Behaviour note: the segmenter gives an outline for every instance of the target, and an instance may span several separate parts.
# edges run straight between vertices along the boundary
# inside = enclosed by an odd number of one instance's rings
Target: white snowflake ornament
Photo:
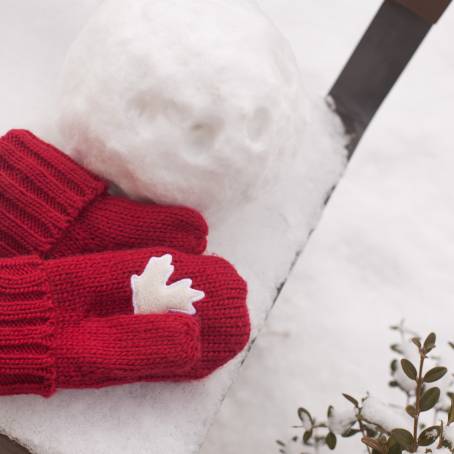
[[[151,257],[144,270],[141,275],[133,275],[131,278],[131,284],[133,292],[133,305],[135,314],[153,314],[165,313],[169,311],[176,311],[192,315],[196,313],[196,308],[192,305],[205,297],[205,292],[191,288],[192,280],[188,278],[177,281],[167,286],[167,281],[174,271],[174,267],[172,264],[172,255],[166,254],[160,257]]]

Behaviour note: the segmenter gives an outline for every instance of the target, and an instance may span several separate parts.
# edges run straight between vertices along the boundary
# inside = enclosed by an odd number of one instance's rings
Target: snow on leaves
[[[133,275],[131,278],[131,284],[133,292],[133,305],[135,314],[140,314],[165,313],[169,311],[174,311],[186,313],[192,315],[196,313],[193,303],[197,302],[205,297],[205,292],[191,288],[192,283],[192,279],[182,279],[167,286],[167,282],[174,271],[174,267],[172,263],[173,258],[170,254],[166,254],[160,257],[151,257],[144,270],[141,275]]]
[[[369,454],[402,454],[406,452],[420,454],[454,454],[454,407],[453,376],[446,367],[440,365],[441,357],[430,354],[436,347],[436,333],[430,333],[424,340],[411,330],[406,329],[403,323],[392,328],[401,334],[401,343],[391,345],[391,349],[401,356],[400,361],[395,357],[391,363],[391,372],[393,379],[389,385],[404,391],[406,405],[398,404],[390,405],[368,394],[361,399],[357,399],[347,394],[342,394],[352,407],[344,411],[338,411],[332,406],[328,406],[327,417],[324,421],[316,421],[306,408],[299,407],[298,416],[303,425],[293,426],[304,430],[303,434],[293,436],[290,442],[277,441],[280,454],[290,454],[290,452],[302,452],[300,447],[302,442],[306,453],[318,452],[324,445],[333,451],[336,447],[339,436],[345,438],[359,435]],[[423,421],[422,414],[431,410],[435,425],[429,426]],[[454,350],[454,342],[448,343]]]

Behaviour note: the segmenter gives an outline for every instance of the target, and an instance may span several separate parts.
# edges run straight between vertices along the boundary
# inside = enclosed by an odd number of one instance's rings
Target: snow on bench
[[[60,391],[49,400],[34,396],[19,396],[0,398],[0,431],[37,454],[78,454],[85,453],[112,454],[129,452],[137,454],[184,454],[197,452],[213,419],[247,352],[246,351],[225,367],[203,381],[187,383],[149,383],[85,391]],[[319,219],[329,195],[338,181],[347,162],[340,122],[330,111],[322,98],[308,95],[310,119],[300,153],[279,184],[268,189],[259,201],[244,204],[221,219],[212,219],[208,251],[223,255],[233,263],[249,283],[249,304],[254,338],[263,325],[281,286]],[[56,80],[67,49],[99,0],[70,1],[46,0],[31,3],[25,0],[8,0],[1,13],[10,19],[1,19],[10,26],[0,30],[0,39],[10,45],[1,49],[2,69],[0,76],[0,135],[12,127],[29,128],[51,142],[57,137],[53,127]]]

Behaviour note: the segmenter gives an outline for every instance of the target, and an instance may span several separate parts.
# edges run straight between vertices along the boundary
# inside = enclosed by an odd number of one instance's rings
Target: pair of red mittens
[[[140,381],[187,380],[204,377],[228,361],[243,349],[249,339],[250,327],[246,302],[247,288],[244,281],[229,263],[218,257],[200,255],[206,247],[207,225],[198,212],[185,208],[144,204],[108,195],[106,184],[50,145],[43,142],[27,131],[12,131],[0,139],[0,258],[0,317],[0,394],[34,393],[49,396],[58,388],[89,388]],[[155,262],[169,256],[173,264],[159,282],[147,279],[141,295],[158,313],[140,313],[133,305],[135,289],[133,276],[157,271]],[[163,309],[157,303],[169,299],[171,309],[176,296],[191,295],[191,291],[200,295],[188,306],[196,309],[186,313]]]

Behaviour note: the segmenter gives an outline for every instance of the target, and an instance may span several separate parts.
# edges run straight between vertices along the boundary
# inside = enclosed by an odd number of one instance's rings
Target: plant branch
[[[440,449],[443,447],[443,437],[444,427],[443,422],[441,419],[440,424],[441,429],[440,431],[439,442],[437,448]]]
[[[413,452],[417,452],[418,444],[417,442],[418,438],[418,432],[419,418],[421,410],[420,406],[422,390],[423,380],[423,368],[425,357],[425,352],[421,349],[419,349],[420,357],[419,369],[417,379],[416,381],[417,383],[415,395],[416,395],[415,412],[413,428],[413,433],[414,441]]]
[[[362,418],[360,412],[357,416],[357,420],[359,424],[359,427],[363,437],[367,437],[367,434],[366,429],[362,421]],[[366,445],[367,450],[368,454],[372,454],[372,451],[370,447]]]

